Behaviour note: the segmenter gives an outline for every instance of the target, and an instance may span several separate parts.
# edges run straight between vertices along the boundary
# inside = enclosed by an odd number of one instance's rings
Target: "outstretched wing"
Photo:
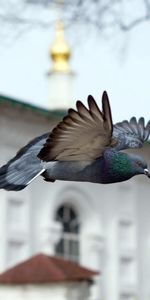
[[[46,161],[56,160],[63,161],[95,160],[96,158],[100,157],[105,148],[110,147],[113,142],[112,135],[112,120],[110,107],[108,97],[106,92],[104,92],[102,98],[102,110],[101,112],[92,96],[88,96],[88,110],[81,101],[77,101],[76,106],[78,110],[68,109],[68,115],[58,125],[50,134],[44,146],[41,150],[38,156],[41,160]]]
[[[117,141],[117,145],[115,147],[116,150],[121,150],[129,148],[138,148],[142,147],[145,141],[149,138],[150,132],[150,120],[145,126],[145,122],[143,117],[142,117],[137,121],[135,117],[132,117],[129,122],[125,120],[125,121],[117,123],[113,126],[113,133],[114,139],[115,137]]]

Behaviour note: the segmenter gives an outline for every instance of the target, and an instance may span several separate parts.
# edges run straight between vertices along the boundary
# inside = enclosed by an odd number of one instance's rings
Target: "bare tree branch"
[[[10,14],[6,16],[5,16],[1,14],[0,15],[0,22],[5,24],[5,23],[9,24],[7,23],[18,25],[28,25],[36,28],[39,27],[44,28],[48,28],[51,24],[52,26],[52,22],[45,22],[40,20],[40,21],[37,19],[25,18],[17,16],[15,16]]]
[[[91,26],[97,29],[97,30],[104,31],[110,28],[112,29],[117,27],[121,31],[125,32],[131,30],[139,25],[150,21],[150,0],[136,0],[136,3],[142,6],[141,13],[139,10],[139,14],[134,14],[135,8],[134,6],[132,10],[132,4],[134,0],[75,0],[7,0],[0,0],[0,21],[1,25],[0,32],[1,32],[3,26],[7,26],[12,24],[15,25],[16,31],[18,27],[26,28],[29,26],[32,28],[40,28],[45,29],[50,27],[54,21],[51,17],[42,19],[39,12],[46,11],[50,11],[54,10],[54,7],[60,8],[62,14],[62,18],[65,23],[66,27],[68,26],[80,24],[85,28]],[[130,5],[132,12],[132,16],[130,16],[129,12],[124,12],[124,7],[128,7],[126,6]]]
[[[140,18],[138,18],[127,24],[122,23],[121,21],[119,22],[118,23],[119,26],[122,31],[127,31],[131,30],[136,27],[142,24],[143,23],[148,22],[146,21],[150,21],[150,16],[144,16]]]

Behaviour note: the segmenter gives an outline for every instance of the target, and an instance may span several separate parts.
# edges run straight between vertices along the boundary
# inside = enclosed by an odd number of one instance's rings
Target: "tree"
[[[41,12],[52,11],[56,5],[60,11],[61,8],[63,21],[65,22],[66,27],[69,25],[79,24],[83,26],[92,26],[98,30],[105,31],[110,29],[117,28],[122,31],[128,31],[145,22],[150,22],[150,0],[72,0],[11,0],[0,0],[0,18],[1,32],[4,27],[17,29],[24,30],[29,26],[33,28],[39,27],[44,28],[48,28],[54,20],[52,17],[48,18],[41,18]],[[33,8],[35,13],[33,14]]]

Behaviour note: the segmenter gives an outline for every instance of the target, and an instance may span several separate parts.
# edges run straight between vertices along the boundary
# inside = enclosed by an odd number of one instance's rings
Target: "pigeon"
[[[138,121],[134,116],[128,121],[126,120],[113,125],[111,111],[108,96],[105,90],[102,96],[102,109],[100,109],[92,96],[88,95],[88,108],[80,101],[76,101],[76,109],[69,109],[67,114],[63,119],[50,133],[46,133],[34,139],[17,152],[16,156],[6,164],[0,168],[0,189],[4,189],[8,191],[18,191],[23,189],[31,183],[34,179],[40,175],[48,182],[54,182],[57,180],[86,182],[106,184],[125,181],[136,175],[142,174],[150,178],[150,174],[148,170],[147,163],[144,158],[136,154],[121,151],[130,148],[139,148],[143,146],[144,142],[148,140],[150,133],[150,120],[146,125],[143,116]]]

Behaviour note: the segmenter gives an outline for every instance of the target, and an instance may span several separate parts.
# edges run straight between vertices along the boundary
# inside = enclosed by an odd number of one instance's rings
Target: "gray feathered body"
[[[103,158],[100,158],[93,162],[89,161],[77,162],[79,161],[71,161],[69,162],[59,161],[48,163],[47,169],[43,174],[43,175],[46,179],[50,181],[59,180],[71,181],[88,182],[98,183],[102,182],[102,174],[101,172],[103,164]]]
[[[47,170],[43,174],[46,180],[53,181],[58,180],[75,181],[84,182],[101,183],[105,184],[119,182],[127,180],[134,176],[139,174],[143,174],[143,165],[145,169],[148,166],[145,160],[141,157],[137,155],[129,154],[110,149],[103,152],[102,157],[94,161],[81,161],[83,162],[74,161],[66,162],[62,161],[50,162],[47,166]],[[142,162],[142,168],[135,162],[140,161]]]

